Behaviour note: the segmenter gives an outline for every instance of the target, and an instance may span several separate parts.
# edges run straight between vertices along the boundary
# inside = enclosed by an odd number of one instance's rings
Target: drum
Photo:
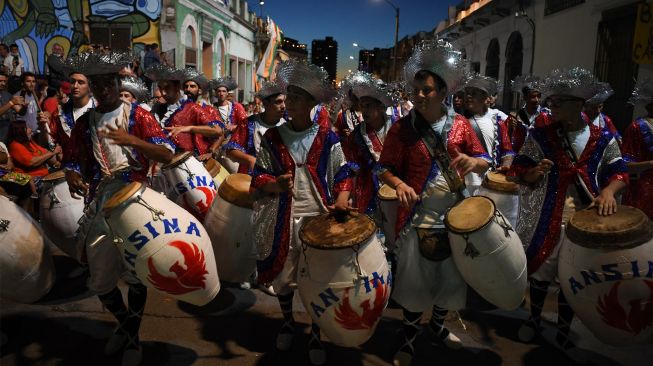
[[[137,278],[145,285],[180,300],[199,306],[206,304],[216,296],[220,288],[214,256],[209,236],[202,224],[192,215],[159,193],[138,182],[133,182],[115,193],[104,205],[103,212],[125,262],[130,269],[134,270]]]
[[[252,212],[253,200],[249,192],[251,181],[251,176],[239,173],[230,175],[223,181],[218,190],[218,196],[208,213],[205,220],[205,225],[212,243],[216,259],[220,280],[237,283],[246,282],[256,270],[256,248],[253,241],[252,220],[253,210]]]
[[[326,336],[334,343],[341,346],[354,347],[363,343],[371,337],[389,300],[392,278],[382,245],[375,234],[376,226],[368,216],[354,212],[342,221],[330,213],[307,219],[300,229],[299,236],[303,244],[302,254],[299,259],[298,278],[298,290],[304,306]]]
[[[167,191],[166,194],[170,199],[183,207],[202,221],[211,206],[216,195],[216,187],[212,177],[201,162],[200,162],[189,152],[185,152],[175,156],[172,161],[162,167],[162,172],[166,180]]]
[[[229,176],[229,172],[224,168],[213,158],[210,158],[203,162],[205,167],[209,173],[213,178],[214,183],[216,187],[219,187],[222,182]]]
[[[451,254],[463,278],[478,293],[489,302],[502,309],[511,310],[517,308],[522,302],[527,285],[527,263],[521,240],[510,224],[497,208],[492,200],[483,196],[468,197],[452,207],[445,217],[445,224],[448,228],[451,248]]]
[[[49,292],[55,282],[55,271],[51,253],[47,246],[47,242],[37,223],[24,211],[6,197],[0,195],[0,298],[20,303],[31,303],[37,301]]]
[[[625,206],[619,206],[616,214],[609,216],[598,216],[596,209],[589,209],[576,212],[571,218],[567,225],[565,237],[562,242],[559,254],[558,274],[562,290],[577,316],[596,337],[605,343],[615,345],[627,345],[653,343],[653,224],[643,212],[636,208]]]
[[[380,208],[382,215],[382,227],[385,237],[385,245],[391,253],[395,249],[395,227],[399,202],[395,190],[391,187],[384,184],[379,188],[378,195]]]
[[[478,195],[486,196],[493,200],[498,209],[508,220],[512,226],[516,228],[517,223],[519,216],[519,207],[518,184],[508,181],[505,174],[496,172],[488,172],[484,179],[480,188],[479,187]]]
[[[42,179],[43,186],[40,196],[40,214],[43,231],[48,238],[58,247],[70,257],[80,260],[84,248],[76,245],[76,232],[79,226],[78,221],[83,216],[84,208],[84,199],[74,199],[70,194],[63,169],[46,176]]]

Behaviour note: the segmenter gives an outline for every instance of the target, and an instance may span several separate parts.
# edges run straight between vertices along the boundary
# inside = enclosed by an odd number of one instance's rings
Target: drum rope
[[[138,196],[137,199],[138,203],[145,207],[146,208],[151,212],[153,221],[161,220],[161,216],[165,216],[165,211],[158,209],[155,208],[147,203],[142,197],[143,196]]]
[[[55,204],[62,203],[56,195],[54,189],[55,184],[50,183],[49,186],[50,190],[48,192],[48,196],[50,199],[49,209],[51,209],[53,208]]]
[[[306,255],[307,244],[301,241],[302,255],[304,262],[304,266],[301,270],[301,275],[306,276],[310,279],[311,277],[310,275],[308,261]]]
[[[469,234],[462,234],[462,236],[466,242],[466,246],[464,250],[464,254],[467,256],[471,257],[472,259],[480,255],[480,253],[475,247],[472,242],[469,241]]]
[[[192,181],[194,179],[195,175],[187,166],[185,162],[183,164],[178,167],[187,174],[188,174],[188,179]]]
[[[355,253],[354,261],[354,265],[355,265],[358,278],[356,279],[361,279],[367,277],[363,272],[360,265],[359,258],[359,254],[360,244],[356,244],[355,246],[352,246],[352,249]]]
[[[497,221],[498,224],[504,229],[505,237],[510,237],[510,231],[515,231],[507,220],[505,216],[501,214],[501,213],[497,208],[495,211],[495,215],[499,217],[502,221],[503,223]]]
[[[9,225],[11,222],[10,220],[4,219],[0,219],[0,232],[4,232],[8,231]]]

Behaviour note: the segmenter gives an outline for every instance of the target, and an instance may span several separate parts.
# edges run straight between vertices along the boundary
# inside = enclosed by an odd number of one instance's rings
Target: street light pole
[[[392,81],[396,80],[396,75],[397,49],[398,40],[399,24],[399,20],[400,10],[398,6],[397,6],[389,0],[384,0],[395,9],[396,16],[395,17],[395,28],[394,45],[393,50],[392,77]]]
[[[263,0],[262,0],[259,2],[260,8],[260,17],[262,20],[263,16],[263,7],[265,3]]]

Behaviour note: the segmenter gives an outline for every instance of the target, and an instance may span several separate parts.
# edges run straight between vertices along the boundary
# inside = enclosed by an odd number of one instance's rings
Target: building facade
[[[334,84],[336,79],[338,44],[333,38],[328,36],[323,40],[313,40],[311,50],[311,63],[324,68],[328,72],[330,82]]]
[[[301,43],[297,40],[288,37],[284,37],[282,43],[282,49],[288,54],[290,58],[301,60],[308,60],[308,54],[307,45]]]

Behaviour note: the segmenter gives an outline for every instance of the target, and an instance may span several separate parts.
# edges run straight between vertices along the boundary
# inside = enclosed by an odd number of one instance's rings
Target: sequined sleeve
[[[606,126],[609,130],[614,136],[618,143],[621,143],[622,139],[622,137],[610,117],[604,114],[602,114],[602,116],[605,122]]]
[[[617,140],[613,137],[608,144],[603,154],[598,176],[601,187],[605,187],[613,181],[618,180],[628,183],[629,181],[629,177],[626,163],[622,158],[620,149]]]
[[[337,142],[337,137],[334,132],[328,131],[329,136],[327,137],[333,144],[329,155],[328,168],[326,173],[329,184],[333,188],[334,198],[338,195],[339,192],[347,191],[351,191],[353,187],[353,178],[357,169],[356,164],[347,161],[343,152],[340,142]]]
[[[256,122],[250,120],[253,116],[245,120],[237,122],[236,128],[234,130],[229,141],[224,145],[223,150],[226,152],[232,150],[238,150],[247,153],[246,148],[248,142],[250,130],[250,126]]]
[[[515,156],[515,153],[512,148],[512,143],[509,137],[508,130],[508,124],[503,120],[498,122],[499,129],[498,134],[500,154],[501,159],[508,156]]]
[[[480,158],[491,164],[492,160],[477,137],[469,122],[462,115],[456,115],[453,125],[448,135],[448,144],[447,148],[452,156],[456,156],[457,152],[461,152],[472,157]]]
[[[623,156],[623,159],[627,162],[641,162],[642,157],[645,156],[644,151],[643,141],[643,137],[636,121],[633,121],[628,127],[625,132],[621,148]]]
[[[168,139],[158,123],[151,113],[139,106],[133,105],[132,108],[135,108],[135,114],[134,118],[137,123],[134,127],[133,132],[134,135],[139,138],[150,143],[163,146],[174,153],[176,148],[173,142]]]
[[[81,174],[80,159],[84,153],[83,148],[85,145],[85,137],[87,136],[88,114],[84,114],[77,122],[74,128],[72,129],[70,138],[63,151],[63,155],[62,164],[66,170],[71,170]]]
[[[390,128],[384,142],[384,147],[378,162],[373,170],[379,177],[386,172],[389,171],[396,176],[403,177],[402,164],[404,160],[404,145],[401,140],[401,127],[406,120],[402,119]]]

